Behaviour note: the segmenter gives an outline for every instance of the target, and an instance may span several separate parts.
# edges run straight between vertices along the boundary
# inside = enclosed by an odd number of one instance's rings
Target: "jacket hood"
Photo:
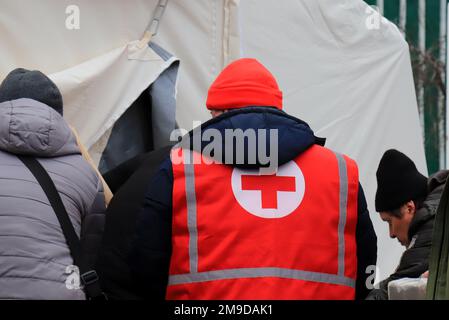
[[[53,157],[80,153],[75,137],[68,125],[59,113],[50,107],[38,101],[31,99],[24,98],[0,103],[0,150],[15,154],[29,155],[39,157]]]
[[[410,225],[409,232],[409,238],[411,239],[419,230],[424,224],[435,217],[439,204],[444,188],[447,179],[449,174],[449,170],[442,170],[429,177],[428,182],[428,190],[429,192],[424,202],[422,207],[416,213]]]
[[[210,155],[215,161],[241,168],[254,169],[270,166],[256,155],[260,153],[269,157],[276,157],[279,166],[291,161],[314,144],[324,145],[325,139],[316,137],[307,123],[275,108],[259,107],[248,107],[240,109],[231,110],[206,122],[186,135],[181,142],[183,148],[187,148],[200,152],[204,155]],[[236,134],[240,132],[248,134],[239,147],[238,139],[228,139],[231,133]],[[220,146],[220,152],[209,153],[212,144]],[[276,132],[276,136],[271,137],[270,132]],[[188,142],[188,146],[183,145]]]

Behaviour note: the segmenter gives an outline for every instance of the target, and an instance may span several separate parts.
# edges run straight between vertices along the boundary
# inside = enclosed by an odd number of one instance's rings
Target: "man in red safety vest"
[[[131,257],[131,268],[141,284],[147,298],[194,299],[344,299],[364,298],[368,291],[365,285],[368,267],[376,264],[376,238],[359,181],[357,163],[348,157],[324,147],[324,139],[317,138],[306,123],[283,112],[282,94],[273,75],[255,59],[239,59],[225,68],[210,87],[206,104],[213,118],[183,137],[182,141],[172,149],[170,159],[165,160],[149,185],[144,209],[139,219]]]

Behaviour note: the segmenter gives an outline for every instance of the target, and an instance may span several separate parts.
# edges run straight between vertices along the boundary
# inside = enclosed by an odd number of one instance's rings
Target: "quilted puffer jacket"
[[[20,99],[0,103],[0,299],[85,299],[85,293],[71,281],[73,266],[73,261],[59,222],[44,192],[32,174],[15,155],[20,154],[35,156],[47,171],[54,182],[76,231],[82,242],[83,253],[93,266],[95,261],[103,230],[105,217],[105,209],[103,188],[98,176],[81,155],[74,136],[68,125],[58,113],[46,105],[31,99]]]

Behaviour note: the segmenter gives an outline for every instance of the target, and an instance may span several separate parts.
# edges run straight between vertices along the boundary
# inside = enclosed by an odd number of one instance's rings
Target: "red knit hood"
[[[282,109],[282,94],[274,77],[262,64],[255,59],[244,58],[235,61],[227,66],[219,75],[210,87],[206,104],[207,108],[213,110],[235,109],[250,106],[267,106]]]

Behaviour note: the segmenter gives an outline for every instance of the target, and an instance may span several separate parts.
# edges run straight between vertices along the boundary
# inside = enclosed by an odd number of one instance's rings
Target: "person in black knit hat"
[[[379,288],[372,290],[367,299],[372,300],[388,300],[388,283],[401,278],[418,278],[428,270],[428,261],[430,253],[434,219],[449,171],[441,171],[428,178],[421,174],[412,160],[400,151],[392,149],[385,152],[379,164],[376,174],[378,187],[375,198],[375,206],[380,215],[381,219],[389,224],[390,238],[396,238],[406,249],[401,258],[400,263],[395,272],[379,284]]]

